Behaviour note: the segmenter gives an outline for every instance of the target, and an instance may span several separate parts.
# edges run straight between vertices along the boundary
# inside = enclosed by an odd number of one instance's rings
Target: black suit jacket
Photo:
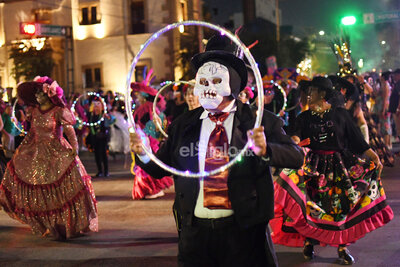
[[[304,155],[301,150],[282,129],[283,121],[268,111],[264,111],[262,122],[267,142],[267,153],[270,160],[266,161],[256,155],[251,151],[245,155],[241,161],[233,166],[229,171],[228,182],[228,192],[235,218],[241,227],[248,227],[260,223],[268,222],[274,215],[274,195],[273,182],[269,166],[296,168],[301,167]],[[168,138],[156,154],[158,158],[168,165],[180,170],[195,172],[199,172],[197,146],[199,141],[202,122],[199,117],[205,109],[201,107],[183,114],[170,124]],[[183,224],[191,225],[199,190],[199,179],[179,177],[174,177],[176,194],[174,205]],[[247,142],[247,130],[254,128],[255,117],[249,106],[237,101],[237,108],[234,119],[230,146],[237,148],[239,152]],[[144,164],[138,158],[135,162],[154,178],[161,178],[169,174],[152,162]],[[194,153],[187,152],[193,149]]]

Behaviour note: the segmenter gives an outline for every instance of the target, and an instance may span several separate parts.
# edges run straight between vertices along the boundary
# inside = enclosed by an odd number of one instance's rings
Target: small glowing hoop
[[[163,86],[159,89],[154,99],[153,106],[153,113],[155,116],[159,116],[158,115],[156,112],[156,107],[158,98],[162,91],[169,87],[169,86],[179,84],[187,84],[195,86],[193,82],[179,81],[166,81]],[[168,134],[163,130],[158,120],[155,120],[155,124],[158,129],[162,134],[164,137],[168,138]]]
[[[281,110],[286,111],[287,101],[287,97],[286,93],[281,85],[274,81],[271,81],[272,85],[277,86],[278,88],[281,92],[282,93],[284,102]],[[278,116],[280,115],[278,114],[277,114]]]
[[[12,107],[12,111],[11,120],[14,125],[19,132],[20,130],[20,132],[25,134],[25,135],[29,132],[27,132],[22,128],[24,127],[20,128],[16,122],[18,121],[15,115],[15,108],[18,100],[15,100],[15,101]]]
[[[132,113],[132,105],[131,107],[132,98],[130,92],[131,91],[130,86],[133,73],[138,62],[145,49],[155,40],[164,33],[180,26],[201,26],[209,28],[219,32],[221,35],[225,35],[235,43],[243,52],[251,66],[254,73],[259,96],[258,101],[258,108],[257,115],[254,127],[255,128],[259,127],[261,123],[263,112],[263,104],[264,100],[262,79],[256,62],[246,46],[233,34],[229,31],[216,25],[207,22],[199,21],[184,21],[170,24],[156,32],[143,44],[133,60],[127,76],[126,85],[125,97],[128,119],[132,127],[133,132],[136,132],[136,125]],[[236,162],[240,161],[247,150],[252,145],[250,141],[248,141],[241,151],[229,162],[227,164],[209,172],[205,171],[197,173],[193,173],[188,170],[184,171],[178,170],[167,165],[156,157],[153,153],[146,148],[143,141],[142,147],[147,156],[160,167],[174,175],[190,178],[200,178],[217,174],[226,170],[233,166]]]
[[[99,98],[102,103],[104,108],[102,117],[97,121],[95,122],[90,122],[90,123],[83,121],[77,114],[76,118],[77,122],[85,126],[94,126],[99,125],[103,120],[104,122],[104,117],[107,112],[107,106],[103,98],[98,93],[94,92],[87,92],[77,97],[79,98],[76,98],[71,107],[71,110],[74,114],[75,112],[75,106],[78,101],[81,97],[86,95],[89,96],[95,96]]]

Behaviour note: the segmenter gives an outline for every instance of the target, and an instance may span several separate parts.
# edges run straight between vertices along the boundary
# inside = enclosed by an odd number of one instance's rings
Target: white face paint
[[[231,89],[229,83],[229,72],[227,67],[219,63],[210,61],[211,62],[207,62],[198,69],[196,76],[196,81],[194,89],[194,95],[199,97],[199,101],[202,107],[206,109],[216,109],[220,105],[223,100],[223,97],[231,95]]]

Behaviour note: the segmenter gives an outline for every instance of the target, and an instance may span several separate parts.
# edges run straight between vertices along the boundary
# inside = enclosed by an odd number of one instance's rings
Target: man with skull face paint
[[[249,137],[254,142],[253,150],[248,151],[241,161],[228,170],[217,175],[200,179],[193,179],[182,177],[174,177],[176,194],[174,206],[178,222],[179,238],[179,251],[178,258],[179,266],[277,266],[276,257],[267,227],[268,222],[273,216],[273,183],[269,166],[285,167],[302,165],[304,155],[297,145],[282,130],[283,122],[270,112],[264,112],[261,127],[253,129],[255,117],[249,106],[236,99],[239,93],[245,88],[247,80],[247,72],[244,62],[233,54],[230,40],[225,37],[217,36],[209,40],[205,52],[195,55],[191,61],[197,71],[194,93],[199,96],[201,106],[184,114],[173,121],[168,130],[169,137],[157,153],[157,157],[165,163],[177,169],[195,172],[214,169],[224,164],[243,148]],[[131,134],[131,149],[139,156],[137,161],[152,177],[161,178],[168,173],[149,160],[141,147],[142,141],[139,134]]]

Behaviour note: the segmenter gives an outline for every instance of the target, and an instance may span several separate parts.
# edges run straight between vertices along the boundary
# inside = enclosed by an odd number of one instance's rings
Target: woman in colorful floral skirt
[[[297,119],[293,140],[300,145],[306,146],[308,150],[303,168],[298,170],[285,169],[275,183],[275,217],[270,223],[273,232],[272,237],[274,243],[290,246],[304,246],[303,251],[304,257],[309,260],[315,256],[313,246],[317,244],[337,246],[339,257],[343,264],[354,264],[354,258],[350,255],[347,245],[354,242],[373,230],[382,226],[390,221],[393,217],[393,213],[390,207],[385,202],[386,197],[381,183],[380,174],[382,165],[378,157],[365,141],[359,129],[354,123],[346,110],[339,107],[333,107],[327,102],[332,94],[332,84],[329,79],[321,77],[314,77],[308,90],[308,100],[310,109],[300,114]],[[370,161],[357,157],[364,154]]]

